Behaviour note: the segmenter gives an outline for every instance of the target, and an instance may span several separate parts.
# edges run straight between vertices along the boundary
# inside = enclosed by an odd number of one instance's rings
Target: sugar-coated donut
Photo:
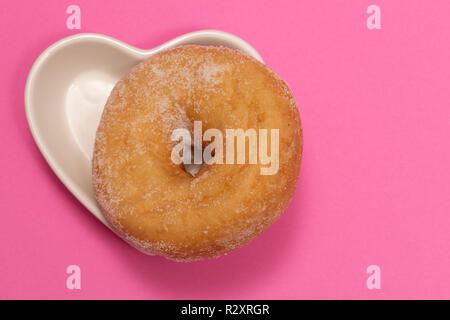
[[[303,145],[301,124],[297,105],[287,84],[265,65],[237,50],[220,47],[188,45],[160,52],[136,66],[116,84],[108,99],[97,131],[93,159],[93,185],[98,203],[106,219],[116,232],[135,247],[149,254],[160,255],[176,261],[190,261],[219,256],[246,244],[265,230],[282,214],[293,196],[299,172]],[[171,138],[175,129],[184,128],[192,132],[194,121],[202,121],[202,133],[212,127],[224,132],[230,128],[279,130],[279,162],[276,174],[261,174],[263,168],[269,166],[259,162],[255,164],[245,163],[204,164],[195,175],[189,174],[183,165],[171,161],[172,151],[177,142]]]

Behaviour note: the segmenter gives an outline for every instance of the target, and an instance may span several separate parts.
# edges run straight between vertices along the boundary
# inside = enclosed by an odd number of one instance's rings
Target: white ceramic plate
[[[63,183],[92,214],[109,227],[98,206],[93,191],[91,177],[91,161],[96,130],[106,101],[115,83],[135,65],[153,54],[162,50],[188,44],[225,46],[238,49],[262,61],[256,50],[243,40],[231,34],[212,30],[206,30],[189,33],[176,38],[156,48],[148,50],[141,50],[109,37],[97,34],[80,34],[60,40],[44,51],[35,62],[29,74],[25,91],[25,103],[27,119],[33,136],[40,150],[50,166]]]

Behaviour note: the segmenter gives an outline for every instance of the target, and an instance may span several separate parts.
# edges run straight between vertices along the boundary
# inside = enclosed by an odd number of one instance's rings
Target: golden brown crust
[[[132,69],[114,88],[106,104],[97,133],[93,161],[93,181],[96,197],[105,217],[119,235],[143,251],[179,261],[189,261],[219,256],[245,244],[260,234],[276,220],[286,208],[294,193],[300,167],[302,148],[301,124],[297,106],[288,86],[268,67],[239,51],[220,47],[182,46],[156,54]],[[173,130],[179,128],[191,128],[194,121],[203,121],[203,132],[209,128],[217,128],[223,132],[230,128],[279,129],[279,172],[274,175],[260,175],[261,164],[224,164],[204,165],[195,178],[184,171],[182,165],[176,165],[169,159],[174,143],[169,139]]]

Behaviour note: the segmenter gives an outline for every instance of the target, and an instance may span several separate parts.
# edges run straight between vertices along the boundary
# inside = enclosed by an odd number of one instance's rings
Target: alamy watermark
[[[66,273],[69,275],[66,280],[66,288],[70,290],[81,290],[81,268],[77,265],[69,265],[66,269]]]
[[[244,131],[243,129],[226,129],[224,134],[221,130],[213,128],[207,129],[203,134],[201,121],[194,121],[193,137],[188,129],[182,128],[176,129],[172,132],[171,139],[173,141],[178,142],[172,150],[171,157],[172,162],[178,165],[183,163],[186,166],[192,165],[233,164],[261,164],[260,175],[273,175],[277,173],[279,169],[279,129],[248,129]],[[204,147],[205,142],[211,142]],[[225,146],[225,158],[224,155],[224,144]]]

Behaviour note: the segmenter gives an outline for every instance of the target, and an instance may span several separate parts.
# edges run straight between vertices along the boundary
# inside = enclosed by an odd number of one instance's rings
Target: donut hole
[[[204,165],[203,158],[203,146],[199,146],[191,145],[191,159],[190,163],[183,163],[183,169],[193,177],[195,177],[200,170]],[[201,163],[194,163],[194,157],[195,153],[201,151],[202,156],[201,159]]]
[[[185,171],[194,177],[195,177],[200,170],[203,166],[203,162],[202,164],[184,164],[183,167]]]

